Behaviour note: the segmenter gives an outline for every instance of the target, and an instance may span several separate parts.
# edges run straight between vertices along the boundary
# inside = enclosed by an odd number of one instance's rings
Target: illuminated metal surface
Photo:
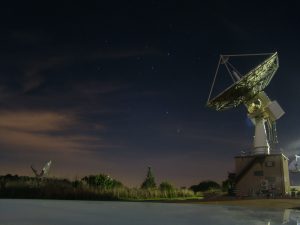
[[[40,173],[35,169],[34,168],[32,165],[31,168],[36,177],[39,178],[46,176],[49,172],[51,165],[52,161],[50,160],[51,161],[47,162],[43,168]]]
[[[295,154],[295,158],[289,165],[289,171],[293,173],[299,173],[300,171],[300,159],[299,161],[300,156],[296,155]]]
[[[240,80],[229,87],[224,91],[212,99],[208,101],[207,106],[215,109],[219,111],[229,109],[237,106],[241,104],[249,101],[252,99],[268,85],[278,68],[279,64],[277,52],[276,52],[255,68],[253,69],[240,79]]]

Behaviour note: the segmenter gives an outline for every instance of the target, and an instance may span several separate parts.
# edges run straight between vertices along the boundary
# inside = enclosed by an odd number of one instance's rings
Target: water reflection
[[[284,211],[283,220],[283,224],[295,224],[300,225],[300,212],[299,210],[295,210],[287,209],[285,210]],[[292,221],[291,222],[291,223],[288,222]]]
[[[272,209],[250,208],[245,207],[223,206],[218,206],[214,211],[220,214],[218,215],[224,219],[222,223],[218,219],[216,224],[244,224],[267,225],[284,224],[289,225],[300,225],[300,210],[294,209],[286,209],[282,210],[278,209]],[[231,217],[231,219],[228,218]]]
[[[156,203],[111,202],[67,201],[41,200],[10,200],[2,199],[0,202],[0,225],[15,225],[28,224],[35,225],[39,224],[48,225],[53,224],[80,225],[85,224],[124,225],[200,225],[204,224],[223,225],[227,224],[234,225],[271,225],[280,224],[295,225],[300,224],[300,211],[290,209],[282,210],[254,208],[230,206],[222,206],[194,204],[178,204]]]

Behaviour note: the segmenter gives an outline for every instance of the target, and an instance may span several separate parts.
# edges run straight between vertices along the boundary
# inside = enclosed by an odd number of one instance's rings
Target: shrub
[[[195,193],[198,192],[203,192],[207,191],[211,189],[221,189],[221,186],[217,183],[214,181],[202,181],[204,182],[200,182],[198,185],[194,185],[189,188],[195,192]]]
[[[173,191],[174,189],[174,187],[169,182],[165,181],[163,182],[159,185],[159,189],[162,191]]]
[[[90,187],[97,187],[101,189],[109,189],[118,188],[123,186],[122,183],[114,179],[107,175],[101,174],[97,174],[99,175],[93,175],[87,176],[83,178],[82,177],[82,181],[86,182]]]

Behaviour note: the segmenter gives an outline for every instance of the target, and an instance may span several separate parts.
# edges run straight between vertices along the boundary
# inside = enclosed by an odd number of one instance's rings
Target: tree
[[[170,191],[174,190],[174,187],[169,182],[165,181],[161,183],[159,187],[161,191]]]
[[[156,188],[156,186],[155,179],[151,170],[151,167],[148,167],[148,170],[147,175],[144,181],[141,186],[142,189],[149,189]]]
[[[236,174],[234,173],[228,173],[228,178],[224,181],[222,183],[222,190],[223,192],[227,192],[229,194],[227,195],[234,196],[235,194],[235,182]]]
[[[219,184],[214,181],[212,181],[208,180],[210,181],[205,181],[201,182],[197,185],[194,185],[189,188],[195,192],[202,192],[207,191],[211,189],[219,189],[222,187]]]
[[[117,188],[122,186],[122,183],[114,179],[107,175],[103,174],[100,174],[96,175],[91,175],[87,177],[82,178],[82,181],[85,181],[89,186],[96,187],[103,189],[110,189]]]

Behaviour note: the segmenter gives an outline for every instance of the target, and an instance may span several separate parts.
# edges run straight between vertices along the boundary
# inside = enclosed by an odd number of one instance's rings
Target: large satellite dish
[[[231,108],[236,107],[241,104],[251,100],[256,95],[260,92],[264,90],[269,83],[273,77],[279,66],[278,56],[277,52],[272,54],[272,55],[241,78],[239,75],[240,73],[229,63],[229,58],[236,55],[221,55],[220,58],[218,68],[222,63],[228,70],[229,74],[237,80],[237,81],[230,86],[224,91],[219,94],[215,97],[211,99],[209,98],[207,104],[208,106],[217,110],[223,110]],[[229,69],[232,68],[232,70]]]
[[[207,106],[216,110],[220,111],[236,107],[244,103],[248,111],[248,116],[255,126],[254,147],[252,154],[270,154],[270,143],[274,144],[278,142],[276,128],[276,121],[285,113],[276,101],[271,101],[263,90],[267,87],[273,77],[279,66],[278,55],[276,51],[275,53],[239,55],[220,55],[219,61],[212,85],[207,102]],[[230,59],[233,57],[258,56],[264,55],[268,57],[265,60],[244,75],[243,75],[231,64]],[[211,97],[220,66],[224,66],[231,77],[234,83],[214,97]]]

